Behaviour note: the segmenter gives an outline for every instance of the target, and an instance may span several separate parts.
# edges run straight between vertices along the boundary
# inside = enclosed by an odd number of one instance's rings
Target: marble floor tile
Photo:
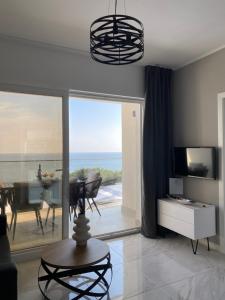
[[[198,273],[193,276],[181,281],[171,285],[169,285],[163,288],[162,291],[167,294],[168,298],[165,299],[178,300],[225,300],[225,269],[223,268],[216,267],[206,271]]]
[[[133,297],[130,297],[129,300],[173,300],[172,298],[168,298],[171,296],[166,294],[166,293],[167,292],[160,288],[158,288],[144,293],[143,294],[139,294]],[[181,300],[180,298],[179,300]]]
[[[110,249],[111,258],[111,262],[113,266],[120,264],[122,264],[124,262],[124,258],[112,249]]]
[[[18,296],[18,300],[43,300],[43,297],[38,288],[35,288],[35,289],[24,291],[26,292],[20,292]]]
[[[123,258],[124,262],[128,262],[134,260],[135,260],[143,256],[151,253],[152,254],[158,254],[160,251],[156,248],[157,242],[156,238],[155,240],[150,240],[139,236],[141,235],[139,234],[133,236],[133,238],[130,236],[124,239],[118,239],[109,243],[111,249],[112,249]]]
[[[125,265],[118,265],[113,268],[113,277],[109,292],[110,296],[110,299],[119,299],[117,298],[125,299],[139,294],[144,292],[145,291],[155,288],[155,284],[145,276],[144,272],[133,262],[131,262],[127,268]]]
[[[216,251],[213,250],[208,252],[205,253],[206,260],[207,258],[208,264],[209,262],[211,266],[216,266],[225,268],[225,255]]]
[[[38,283],[37,279],[38,277],[38,273],[40,262],[40,261],[38,258],[37,260],[27,261],[28,262],[19,263],[17,264],[18,276],[18,288],[19,292],[29,291],[34,289],[38,287]]]
[[[138,300],[225,300],[225,256],[213,250],[208,252],[205,246],[200,245],[197,255],[193,255],[190,244],[190,241],[179,236],[174,236],[163,239],[157,239],[153,240],[145,238],[139,234],[107,241],[109,245],[111,253],[113,268],[113,277],[109,292],[109,295],[105,296],[104,300],[119,300],[123,299]],[[38,288],[37,277],[40,260],[35,260],[18,264],[18,278],[19,300],[38,300],[43,299]],[[73,298],[73,294],[64,290],[54,285],[51,291],[51,299],[56,300],[69,300]],[[96,298],[86,297],[81,299],[90,300]],[[73,280],[75,285],[76,279],[72,278],[67,280]]]
[[[154,263],[149,263],[148,260],[144,257],[142,258],[127,264],[125,268],[130,269],[132,264],[132,268],[134,268],[140,272],[142,272],[153,284],[154,282],[155,287],[159,287],[167,284],[176,282],[183,279],[190,277],[194,275],[194,273],[189,270],[190,269],[184,267],[175,261],[171,259],[170,258],[167,262],[163,256],[162,260],[164,261],[157,261]]]

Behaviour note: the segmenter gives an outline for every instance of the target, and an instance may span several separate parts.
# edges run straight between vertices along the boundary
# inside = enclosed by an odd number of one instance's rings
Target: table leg
[[[108,292],[111,283],[112,277],[112,266],[110,262],[111,258],[109,253],[106,259],[107,261],[106,263],[78,269],[73,269],[63,270],[59,268],[56,268],[52,271],[46,263],[42,260],[40,265],[39,272],[38,282],[40,290],[43,296],[48,300],[47,292],[50,282],[53,280],[60,285],[77,294],[72,300],[76,300],[80,299],[85,296],[95,297],[98,299],[102,299]],[[95,273],[98,277],[95,279],[91,278],[92,282],[89,286],[82,289],[82,284],[78,286],[74,286],[64,281],[65,278],[77,275],[80,275],[81,279],[86,273]],[[111,279],[109,283],[105,277],[107,271],[111,271]],[[40,271],[42,267],[47,274],[48,275],[40,276]],[[97,286],[98,286],[103,290],[96,292],[92,290]],[[44,289],[41,285],[41,282],[44,282]],[[91,279],[88,276],[86,277]]]

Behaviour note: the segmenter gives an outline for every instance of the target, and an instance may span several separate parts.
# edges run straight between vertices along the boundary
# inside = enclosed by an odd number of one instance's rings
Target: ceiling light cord
[[[124,12],[126,16],[126,0],[124,0]]]
[[[108,10],[107,8],[108,16],[110,14],[111,0],[108,0]],[[124,3],[123,8],[124,6],[123,10],[124,8],[124,14],[126,15],[127,12],[126,7],[126,0],[124,0],[123,3]],[[117,10],[118,0],[115,0],[115,16],[117,14]]]
[[[117,0],[115,0],[115,16],[117,13]]]
[[[109,0],[108,3],[108,16],[110,11],[110,6],[111,0]]]

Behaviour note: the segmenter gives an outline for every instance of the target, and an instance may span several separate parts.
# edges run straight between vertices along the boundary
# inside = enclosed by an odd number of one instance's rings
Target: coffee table
[[[74,292],[74,298],[69,298],[76,300],[81,298],[86,296],[95,297],[98,299],[102,299],[108,292],[112,278],[112,266],[110,260],[110,253],[108,245],[103,241],[92,238],[88,240],[86,247],[76,247],[76,242],[71,239],[66,239],[55,243],[45,248],[41,258],[41,264],[39,269],[38,282],[40,290],[45,299],[50,299],[48,294],[50,283],[54,283],[54,286],[62,286],[70,292]],[[79,280],[79,284],[74,284],[73,278],[80,278],[85,277],[85,282],[83,286]],[[46,275],[40,275],[43,270]],[[53,300],[56,300],[55,295]],[[88,277],[91,280],[87,280]]]

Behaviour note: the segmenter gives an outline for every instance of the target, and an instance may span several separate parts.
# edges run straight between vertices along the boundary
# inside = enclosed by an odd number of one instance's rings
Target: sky
[[[0,153],[19,153],[23,154],[36,153],[62,153],[62,98],[18,93],[0,92]],[[70,140],[70,152],[122,152],[122,147],[121,109],[121,104],[117,103],[70,98],[69,106]]]
[[[121,104],[117,103],[97,101],[95,100],[87,100],[76,98],[70,98],[69,106],[70,124],[70,152],[121,152],[122,150]]]
[[[16,93],[0,92],[0,141],[1,139],[0,148],[0,153],[62,153],[62,99],[58,97],[54,97]]]

